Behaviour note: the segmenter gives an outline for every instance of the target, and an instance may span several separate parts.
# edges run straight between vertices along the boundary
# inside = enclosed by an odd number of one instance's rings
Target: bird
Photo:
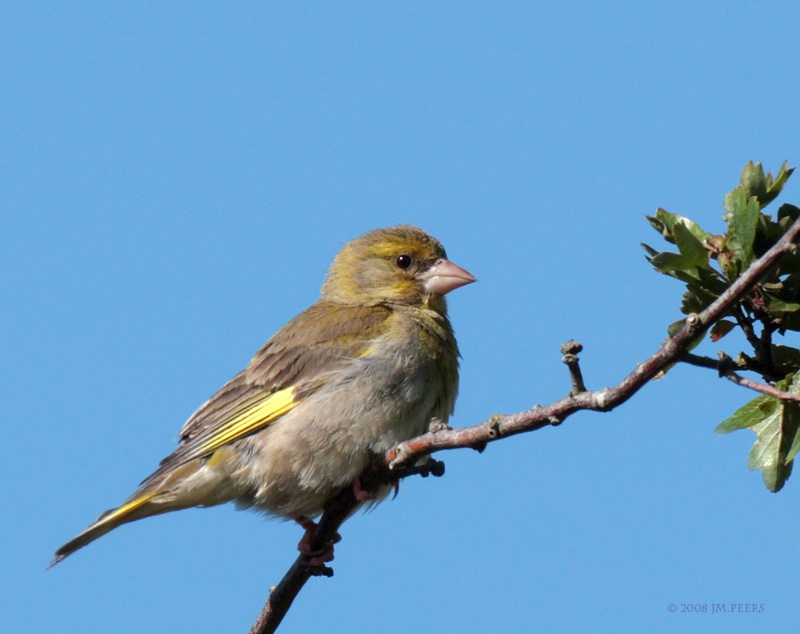
[[[454,409],[458,388],[459,353],[444,295],[477,279],[447,258],[441,242],[421,229],[408,224],[372,230],[345,244],[331,263],[318,301],[288,322],[260,348],[248,365],[194,412],[179,431],[179,445],[122,505],[105,512],[77,536],[60,547],[49,567],[122,524],[176,510],[234,502],[238,508],[251,508],[269,516],[297,521],[307,531],[298,548],[316,564],[332,559],[332,548],[324,553],[309,551],[309,535],[327,500],[351,485],[360,504],[376,504],[392,489],[369,493],[361,490],[359,477],[374,459],[396,444],[424,433],[432,425],[446,424]]]

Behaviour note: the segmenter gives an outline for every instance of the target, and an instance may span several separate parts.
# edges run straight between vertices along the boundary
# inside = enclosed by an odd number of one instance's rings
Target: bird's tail
[[[229,501],[241,495],[241,491],[233,486],[227,476],[230,458],[235,457],[235,452],[226,446],[215,452],[209,461],[202,457],[174,467],[164,461],[161,468],[146,479],[138,490],[121,505],[104,513],[84,531],[58,549],[48,569],[76,551],[117,527],[123,524],[147,517],[196,506],[211,506]]]
[[[151,499],[157,495],[157,491],[137,493],[119,507],[107,511],[100,515],[97,520],[81,533],[58,549],[53,560],[49,565],[48,569],[55,565],[68,556],[83,547],[122,524],[170,510],[151,503]]]

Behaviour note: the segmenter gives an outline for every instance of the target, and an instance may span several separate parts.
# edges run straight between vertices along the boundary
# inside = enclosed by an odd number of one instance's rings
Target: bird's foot
[[[294,519],[305,531],[303,537],[298,544],[298,551],[310,559],[305,564],[310,567],[322,567],[326,563],[334,559],[334,544],[341,540],[341,537],[337,531],[332,542],[328,544],[322,549],[313,549],[311,546],[311,540],[317,527],[316,522],[304,516],[300,516]]]
[[[378,495],[374,492],[368,491],[363,487],[360,476],[358,476],[352,479],[352,488],[356,499],[360,502],[364,502],[375,499]],[[395,484],[395,488],[397,488],[397,484]]]

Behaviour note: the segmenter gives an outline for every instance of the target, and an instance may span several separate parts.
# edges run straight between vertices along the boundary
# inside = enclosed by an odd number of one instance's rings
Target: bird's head
[[[452,290],[475,281],[472,275],[447,259],[445,251],[440,242],[419,228],[409,225],[399,225],[391,228],[376,229],[353,240],[344,246],[334,259],[322,290],[323,298],[339,303],[390,303],[427,307],[431,302],[438,303],[445,294]]]

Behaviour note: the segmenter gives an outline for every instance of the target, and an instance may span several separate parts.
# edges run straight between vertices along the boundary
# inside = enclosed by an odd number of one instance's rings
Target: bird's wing
[[[198,457],[208,456],[221,447],[259,431],[295,407],[324,384],[326,376],[351,360],[368,355],[372,344],[385,329],[391,310],[382,306],[339,306],[318,302],[291,321],[265,344],[254,357],[248,367],[233,378],[194,413],[180,431],[181,443],[174,453],[164,460],[152,478]]]

